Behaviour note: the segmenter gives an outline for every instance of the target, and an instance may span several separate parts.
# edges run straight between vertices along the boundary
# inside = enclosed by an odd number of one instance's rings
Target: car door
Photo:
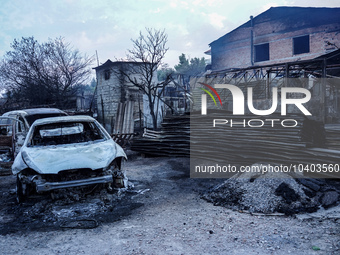
[[[13,147],[12,147],[14,159],[16,157],[24,143],[28,130],[28,129],[25,124],[25,122],[22,116],[18,115],[17,114],[15,123],[13,125],[13,135],[12,133],[13,141]]]

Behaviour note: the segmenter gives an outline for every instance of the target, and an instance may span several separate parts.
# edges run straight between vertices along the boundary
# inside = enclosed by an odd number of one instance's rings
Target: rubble
[[[0,176],[9,175],[11,174],[11,168],[12,162],[11,158],[10,153],[3,153],[1,154],[0,155]]]
[[[327,148],[334,150],[340,150],[340,139],[339,135],[340,131],[340,127],[339,124],[327,124],[325,125],[326,137],[326,144]]]
[[[0,154],[0,162],[11,162],[11,158],[9,154],[10,153],[3,153],[5,154]]]
[[[311,164],[326,164],[338,166],[338,160],[340,155],[340,151],[336,150],[326,142],[330,140],[326,135],[324,125],[320,122],[309,119],[299,114],[291,115],[299,124],[293,128],[285,128],[279,125],[265,124],[260,128],[253,128],[248,126],[242,127],[236,126],[236,128],[225,125],[216,125],[212,130],[213,120],[220,118],[221,114],[226,119],[232,119],[239,123],[246,122],[253,117],[249,115],[241,116],[234,116],[229,112],[218,110],[210,110],[209,115],[203,116],[197,112],[192,112],[188,115],[165,117],[160,131],[147,132],[144,137],[134,137],[131,146],[131,150],[147,155],[156,156],[179,157],[190,157],[194,159],[221,161],[234,165],[251,165],[257,162],[263,162],[286,165],[291,164],[301,167],[307,166]],[[334,178],[339,176],[339,172],[310,172],[307,174],[311,177],[321,177]],[[272,114],[271,117],[277,120],[284,120],[283,117],[277,114]],[[333,136],[339,136],[339,129],[334,129]],[[218,153],[215,152],[218,147]],[[225,144],[228,146],[221,146]]]
[[[3,204],[6,209],[6,214],[13,215],[13,218],[4,223],[0,228],[0,235],[10,233],[30,231],[42,231],[71,228],[88,229],[97,227],[104,222],[112,222],[120,220],[121,217],[130,214],[134,208],[139,208],[142,204],[132,201],[132,197],[134,193],[133,184],[129,182],[128,188],[116,189],[110,193],[100,185],[94,185],[91,187],[79,187],[52,191],[49,195],[48,193],[33,196],[24,203],[20,204],[13,202],[13,195],[8,192],[3,194],[9,200]]]
[[[162,126],[161,130],[157,132],[148,130],[144,133],[143,137],[134,137],[131,146],[131,150],[136,151],[143,154],[155,156],[178,157],[188,157],[190,154],[190,120],[189,115],[182,115],[180,116],[176,116],[166,117],[163,119]]]
[[[228,251],[238,251],[242,254],[311,254],[313,245],[320,247],[320,254],[339,254],[339,210],[335,211],[339,206],[323,210],[330,213],[325,220],[321,214],[322,208],[315,213],[309,214],[307,219],[297,218],[308,214],[298,214],[297,217],[265,216],[234,211],[207,202],[199,197],[199,193],[225,181],[220,179],[199,179],[189,178],[189,160],[185,158],[148,158],[138,157],[133,160],[129,159],[124,166],[135,188],[119,194],[109,194],[101,189],[85,196],[81,196],[79,201],[63,198],[53,200],[48,197],[32,197],[25,203],[17,206],[13,192],[9,195],[9,191],[15,188],[15,179],[11,176],[0,178],[0,199],[1,203],[0,216],[0,244],[3,254],[27,254],[31,253],[48,254],[101,254],[114,252],[118,254],[200,254],[204,251],[208,250],[215,254],[224,254]],[[34,210],[36,214],[26,215],[30,210]],[[64,218],[68,214],[72,214],[72,217]],[[324,186],[320,182],[320,190]],[[98,210],[94,214],[93,209]]]
[[[324,208],[327,208],[332,206],[336,204],[339,199],[339,193],[335,191],[326,191],[320,198],[320,202]]]
[[[266,214],[279,213],[283,213],[286,215],[291,215],[299,213],[310,213],[315,212],[322,207],[327,208],[338,205],[340,201],[339,196],[340,191],[328,185],[325,180],[295,178],[292,175],[284,173],[268,173],[264,174],[252,173],[242,173],[233,176],[224,182],[205,193],[202,197],[215,205],[221,206],[236,210],[247,211],[251,213],[262,213]]]

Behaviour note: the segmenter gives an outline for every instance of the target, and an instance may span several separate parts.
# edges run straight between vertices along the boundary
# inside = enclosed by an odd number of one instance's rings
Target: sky
[[[96,56],[97,51],[100,65],[108,59],[122,59],[127,55],[127,50],[132,48],[131,39],[137,39],[140,31],[146,33],[145,28],[164,29],[168,36],[168,45],[169,49],[163,61],[171,67],[179,63],[178,58],[183,52],[189,58],[200,57],[210,58],[203,53],[209,49],[209,43],[215,40],[249,20],[250,15],[255,16],[271,7],[280,6],[325,7],[340,7],[340,0],[230,0],[192,0],[186,1],[174,0],[44,0],[0,0],[1,5],[0,12],[0,58],[8,51],[13,40],[32,36],[41,43],[60,37],[87,56]],[[93,61],[93,67],[97,66],[97,61]]]

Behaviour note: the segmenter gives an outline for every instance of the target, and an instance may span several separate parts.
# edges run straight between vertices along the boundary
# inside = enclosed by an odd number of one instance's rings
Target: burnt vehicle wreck
[[[35,108],[31,109],[16,110],[4,113],[0,118],[0,153],[7,153],[10,159],[14,160],[24,142],[25,138],[30,127],[35,120],[50,117],[67,116],[66,112],[55,108]]]
[[[102,126],[94,119],[88,116],[67,116],[63,117],[46,118],[37,120],[33,123],[27,135],[23,145],[12,166],[12,173],[17,176],[17,198],[18,202],[23,202],[32,192],[40,193],[60,189],[78,187],[95,184],[105,184],[107,188],[111,191],[115,188],[122,188],[127,187],[127,179],[121,168],[122,159],[126,159],[126,155],[122,148],[117,144],[113,140]]]

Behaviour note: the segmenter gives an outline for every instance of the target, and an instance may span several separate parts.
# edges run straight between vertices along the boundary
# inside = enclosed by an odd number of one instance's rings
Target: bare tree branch
[[[163,65],[163,60],[168,50],[167,43],[167,35],[164,30],[158,30],[150,28],[146,28],[146,34],[140,33],[138,39],[132,40],[133,44],[132,49],[128,50],[127,58],[130,63],[129,68],[125,70],[114,71],[116,76],[121,75],[129,82],[136,87],[148,97],[148,104],[153,122],[153,127],[157,129],[157,109],[155,109],[157,99],[161,99],[161,95],[158,90],[163,88],[170,82],[170,78],[168,78],[163,81],[159,82],[157,78],[157,69]]]
[[[88,80],[91,71],[90,66],[93,60],[93,57],[82,56],[79,51],[72,48],[69,43],[65,43],[62,37],[40,44],[32,37],[24,38],[20,41],[15,39],[11,45],[12,51],[7,52],[0,64],[0,76],[3,81],[5,87],[19,98],[28,100],[30,105],[55,104],[59,107],[63,106],[68,97],[74,95],[77,86]]]

